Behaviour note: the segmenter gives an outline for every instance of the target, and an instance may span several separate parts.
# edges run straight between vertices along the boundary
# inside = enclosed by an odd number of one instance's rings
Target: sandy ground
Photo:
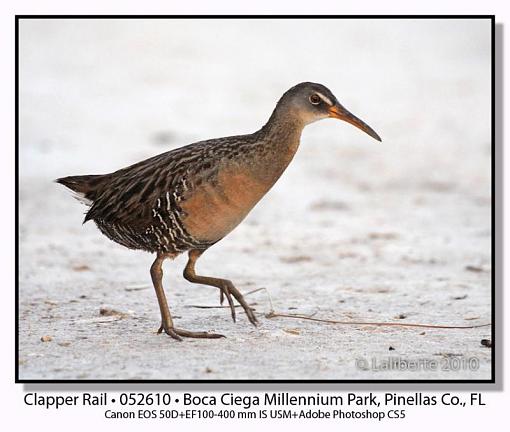
[[[206,253],[197,266],[203,274],[231,278],[243,293],[266,287],[277,313],[315,314],[315,318],[462,325],[490,323],[491,234],[490,219],[490,31],[488,22],[410,21],[164,22],[29,21],[21,24],[20,244],[19,367],[23,379],[490,379],[490,351],[479,342],[490,337],[490,328],[450,330],[335,325],[285,318],[264,318],[271,308],[265,290],[247,296],[260,316],[261,326],[252,328],[241,311],[236,325],[225,308],[200,309],[191,305],[218,306],[218,292],[212,288],[188,284],[181,276],[186,257],[166,263],[164,280],[172,311],[180,328],[221,332],[226,339],[174,341],[157,333],[159,312],[149,275],[150,254],[126,250],[101,236],[93,224],[81,225],[85,208],[51,180],[63,175],[107,172],[161,152],[201,139],[248,132],[262,126],[282,92],[299,81],[310,80],[325,83],[349,109],[366,121],[384,138],[381,145],[348,125],[329,120],[310,125],[303,134],[301,148],[284,176],[236,230]],[[383,368],[390,359],[421,363],[419,370]],[[113,309],[121,314],[101,314],[100,309]]]

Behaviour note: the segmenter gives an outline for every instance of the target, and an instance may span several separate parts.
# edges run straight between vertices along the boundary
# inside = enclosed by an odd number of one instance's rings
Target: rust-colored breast
[[[248,171],[237,168],[224,168],[219,171],[216,182],[205,182],[192,192],[191,196],[180,204],[187,215],[183,220],[183,224],[189,234],[198,240],[213,242],[219,240],[235,228],[246,216],[255,205],[264,195],[269,188]]]

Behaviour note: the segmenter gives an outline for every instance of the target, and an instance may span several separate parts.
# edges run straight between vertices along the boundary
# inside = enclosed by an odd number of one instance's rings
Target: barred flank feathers
[[[254,145],[259,139],[259,135],[252,134],[198,142],[166,152],[105,175],[93,175],[73,176],[61,178],[55,181],[72,190],[80,201],[88,203],[89,207],[84,218],[84,223],[92,219],[104,235],[121,245],[133,249],[176,254],[193,249],[206,249],[213,243],[205,239],[194,238],[186,229],[183,222],[184,212],[181,207],[181,202],[203,183],[216,184],[219,169],[233,158],[250,161],[262,147]]]

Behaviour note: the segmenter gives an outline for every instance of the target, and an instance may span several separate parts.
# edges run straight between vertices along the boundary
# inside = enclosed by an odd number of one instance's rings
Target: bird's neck
[[[259,175],[267,182],[269,187],[276,182],[292,160],[299,146],[302,131],[305,125],[300,119],[294,116],[286,116],[275,110],[267,123],[257,132],[256,149],[254,156],[253,163],[257,170]]]
[[[266,136],[272,137],[277,140],[285,139],[289,139],[291,140],[297,136],[298,142],[302,131],[306,124],[301,117],[291,110],[289,109],[283,109],[277,106],[265,125],[261,129],[259,132]]]

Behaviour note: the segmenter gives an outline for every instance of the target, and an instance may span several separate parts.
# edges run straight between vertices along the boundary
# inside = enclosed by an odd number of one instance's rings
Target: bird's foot
[[[221,334],[210,333],[206,332],[194,332],[176,328],[172,326],[166,325],[163,322],[157,332],[159,334],[163,332],[163,331],[174,339],[181,341],[183,337],[194,338],[212,338],[210,339],[224,338],[225,336]]]

